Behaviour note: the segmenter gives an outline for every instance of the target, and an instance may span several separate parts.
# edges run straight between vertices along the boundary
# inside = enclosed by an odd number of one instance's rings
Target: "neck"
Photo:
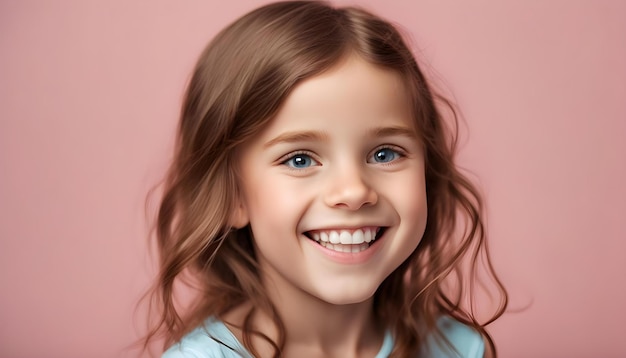
[[[382,331],[376,328],[377,327],[373,313],[373,299],[360,303],[344,305],[332,305],[315,298],[309,300],[305,306],[301,300],[291,304],[284,301],[276,307],[288,333],[286,350],[302,348],[309,352],[318,351],[326,356],[368,356],[358,353],[372,348],[372,342],[382,342]],[[377,351],[381,344],[374,344]]]
[[[312,357],[374,357],[381,347],[384,336],[384,327],[376,322],[373,309],[373,297],[363,302],[341,305],[331,304],[289,285],[276,284],[265,285],[271,301],[274,305],[282,321],[287,337],[282,357],[299,357],[303,356]],[[279,342],[279,332],[272,319],[264,312],[257,310],[253,318],[253,328],[265,334],[275,342]],[[251,305],[245,305],[225,317],[232,324],[231,329],[242,342],[241,331],[233,326],[241,324],[246,313],[250,311]],[[272,355],[273,349],[267,342],[254,336],[253,345],[263,357]]]

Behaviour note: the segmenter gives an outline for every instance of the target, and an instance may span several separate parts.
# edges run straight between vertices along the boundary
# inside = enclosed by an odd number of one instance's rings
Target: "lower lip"
[[[384,239],[385,235],[384,233],[380,238],[378,238],[365,250],[358,252],[353,253],[351,252],[341,252],[329,249],[324,247],[315,241],[311,239],[307,238],[310,243],[332,261],[343,264],[360,264],[369,261],[378,251],[380,247],[380,242]]]

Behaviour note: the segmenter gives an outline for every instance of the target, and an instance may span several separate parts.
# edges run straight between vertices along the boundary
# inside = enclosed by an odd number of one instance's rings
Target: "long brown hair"
[[[480,332],[488,344],[487,349],[495,356],[495,347],[484,326],[499,317],[506,307],[507,296],[491,265],[487,251],[482,202],[478,191],[455,165],[457,116],[448,101],[434,93],[398,30],[388,22],[366,11],[352,7],[334,8],[325,3],[310,1],[288,1],[263,6],[241,17],[218,34],[201,54],[189,83],[183,103],[174,158],[165,181],[155,229],[159,253],[159,275],[151,296],[156,318],[145,340],[145,347],[160,336],[164,337],[166,348],[210,316],[219,316],[246,302],[272,316],[281,334],[276,342],[252,329],[250,319],[246,319],[242,327],[244,346],[257,356],[250,337],[257,334],[275,346],[275,356],[279,356],[287,336],[281,320],[261,284],[249,227],[232,228],[231,217],[239,194],[234,160],[236,149],[256,134],[271,120],[294,87],[302,81],[328,70],[348,54],[356,54],[367,61],[399,73],[405,81],[411,98],[414,117],[425,147],[428,218],[426,229],[418,248],[381,284],[374,297],[374,312],[394,335],[393,357],[416,356],[428,335],[432,334],[445,340],[435,325],[439,316],[448,315]],[[479,322],[472,312],[473,303],[465,304],[464,297],[473,297],[479,262],[483,265],[500,297],[500,305],[487,321]],[[175,296],[179,282],[186,282],[193,287],[193,301],[183,307],[176,303]],[[443,106],[451,119],[445,121],[440,110]]]

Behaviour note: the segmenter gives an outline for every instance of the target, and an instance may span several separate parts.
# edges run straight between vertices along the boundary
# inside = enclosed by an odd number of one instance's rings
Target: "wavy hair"
[[[145,339],[144,349],[160,337],[164,337],[166,348],[210,316],[220,316],[245,302],[273,317],[280,334],[277,342],[252,328],[250,311],[242,326],[244,346],[257,357],[258,353],[252,343],[252,336],[257,334],[272,345],[278,358],[287,338],[283,323],[261,284],[249,227],[235,228],[229,223],[239,195],[235,158],[237,148],[261,131],[274,116],[293,88],[302,81],[330,69],[349,54],[356,54],[368,62],[399,73],[404,80],[411,99],[414,119],[425,148],[428,217],[425,232],[417,249],[381,284],[374,296],[374,313],[394,333],[393,357],[416,356],[429,333],[445,341],[436,324],[438,317],[448,315],[480,332],[487,344],[487,351],[495,357],[495,345],[484,327],[503,313],[507,302],[506,292],[495,274],[489,259],[480,193],[455,165],[458,119],[451,103],[435,93],[399,32],[392,24],[364,10],[352,7],[338,8],[316,1],[288,1],[266,5],[243,16],[220,32],[208,45],[197,62],[185,94],[176,140],[175,154],[164,183],[154,231],[159,254],[159,275],[149,297],[152,313],[151,329]],[[473,300],[480,262],[500,297],[500,305],[485,322],[480,323],[473,313]],[[180,281],[193,285],[193,301],[183,307],[175,301]],[[451,115],[444,118],[441,108]],[[471,297],[467,305],[464,297]]]

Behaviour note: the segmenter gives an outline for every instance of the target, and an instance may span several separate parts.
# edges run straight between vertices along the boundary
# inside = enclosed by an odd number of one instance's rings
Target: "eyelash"
[[[285,166],[291,170],[295,170],[299,171],[310,168],[312,166],[319,165],[319,161],[316,160],[311,152],[305,151],[297,151],[290,153],[284,157],[279,160],[280,164]],[[289,165],[288,162],[295,158],[300,156],[309,158],[314,163],[308,166],[303,168],[299,168],[292,165]]]
[[[384,150],[389,150],[393,152],[397,157],[393,159],[388,162],[377,162],[373,161],[374,164],[389,165],[402,158],[406,158],[406,152],[404,151],[400,148],[396,146],[388,145],[384,145],[379,147],[372,151],[370,155],[368,155],[368,164],[370,159],[370,158],[374,156],[377,153]]]
[[[279,163],[287,167],[291,170],[295,170],[299,171],[307,169],[311,167],[320,165],[319,161],[315,159],[313,153],[307,151],[301,150],[290,153],[279,160]],[[406,157],[406,153],[400,148],[395,146],[389,145],[384,145],[377,148],[370,153],[367,157],[366,162],[374,164],[389,165],[398,160],[402,158]],[[390,161],[384,162],[377,162],[371,157],[384,150],[388,150],[393,152],[396,157],[392,158]],[[305,157],[312,162],[305,167],[297,167],[288,163],[296,157]]]

